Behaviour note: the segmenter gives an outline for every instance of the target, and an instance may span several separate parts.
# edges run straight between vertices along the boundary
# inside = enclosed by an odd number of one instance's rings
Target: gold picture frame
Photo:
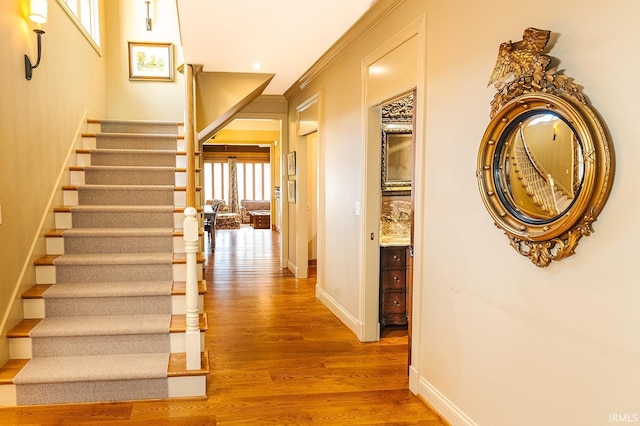
[[[291,203],[296,203],[296,181],[294,180],[289,180],[288,183],[288,202]]]
[[[287,165],[288,175],[295,175],[296,173],[296,152],[294,151],[287,154]]]
[[[129,81],[162,81],[169,82],[174,81],[173,48],[173,43],[143,42],[128,42]]]

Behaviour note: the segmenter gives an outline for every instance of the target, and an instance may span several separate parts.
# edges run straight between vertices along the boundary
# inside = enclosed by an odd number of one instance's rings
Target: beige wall
[[[108,117],[115,119],[152,120],[184,121],[185,95],[184,74],[174,71],[175,80],[171,82],[129,81],[128,42],[169,42],[174,44],[174,68],[182,65],[182,52],[175,0],[152,0],[155,10],[152,31],[145,31],[146,6],[144,1],[118,0],[107,0],[106,24],[108,29],[107,37],[110,47],[108,54]]]
[[[28,1],[0,1],[0,37],[3,41],[0,50],[0,116],[0,203],[2,212],[0,231],[0,328],[2,335],[0,342],[0,366],[8,357],[6,331],[18,321],[22,314],[19,298],[21,291],[35,283],[32,261],[44,253],[44,243],[39,233],[53,228],[53,217],[48,211],[50,200],[54,206],[62,199],[56,192],[56,184],[84,116],[103,116],[106,112],[106,72],[105,59],[94,50],[56,1],[52,0],[49,4],[47,23],[43,25],[44,33],[41,64],[34,71],[32,81],[27,81],[24,76],[24,56],[26,52],[35,63],[36,53],[36,37],[32,31],[34,24],[27,19]],[[108,43],[103,42],[103,50],[108,48]]]
[[[604,5],[595,0],[541,1],[534,6],[504,0],[437,2],[407,0],[305,88],[289,97],[291,118],[296,104],[321,91],[322,103],[319,146],[324,163],[325,204],[321,208],[326,225],[323,289],[344,312],[362,321],[362,296],[359,292],[361,222],[352,209],[364,191],[363,136],[361,61],[421,15],[426,14],[426,76],[420,83],[424,90],[423,123],[419,161],[416,250],[418,296],[414,303],[415,315],[411,385],[455,424],[502,425],[603,425],[616,413],[639,413],[637,379],[640,375],[640,330],[637,305],[640,295],[634,255],[640,232],[634,225],[639,189],[640,169],[626,165],[640,154],[633,101],[640,90],[634,82],[640,60],[632,54],[640,37],[640,28],[635,22],[640,6],[635,0],[622,0]],[[612,194],[595,226],[595,233],[581,241],[576,255],[542,270],[516,253],[494,225],[481,200],[475,176],[478,146],[489,120],[489,105],[495,90],[487,85],[501,41],[519,40],[528,25],[551,30],[557,35],[550,54],[560,60],[561,67],[582,86],[609,128],[615,148],[617,167]]]

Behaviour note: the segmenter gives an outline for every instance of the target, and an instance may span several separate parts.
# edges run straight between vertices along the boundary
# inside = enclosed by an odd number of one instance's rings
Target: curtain
[[[229,173],[229,208],[230,212],[235,213],[239,213],[238,189],[237,170],[237,158],[233,157],[228,157]]]

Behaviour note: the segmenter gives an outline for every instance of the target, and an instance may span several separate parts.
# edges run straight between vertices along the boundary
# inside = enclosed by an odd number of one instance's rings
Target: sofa
[[[240,215],[242,222],[246,224],[250,222],[250,217],[249,212],[256,211],[271,212],[271,200],[240,200]]]
[[[225,201],[220,199],[215,199],[213,200],[207,200],[205,204],[204,214],[205,216],[205,230],[207,230],[207,226],[215,228],[213,229],[240,229],[240,224],[241,222],[239,213],[233,213],[229,212],[229,208]]]

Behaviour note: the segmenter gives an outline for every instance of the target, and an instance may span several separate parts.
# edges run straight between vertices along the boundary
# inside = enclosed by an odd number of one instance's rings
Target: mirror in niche
[[[594,231],[592,225],[602,209],[611,189],[613,174],[613,158],[609,138],[600,119],[590,107],[579,86],[554,68],[547,69],[552,58],[542,53],[550,35],[549,31],[527,28],[524,33],[523,41],[503,43],[500,47],[498,59],[489,84],[494,83],[498,92],[492,102],[491,114],[492,119],[484,134],[478,154],[478,184],[483,201],[496,225],[504,231],[514,249],[540,267],[548,266],[553,260],[560,260],[573,255],[580,239]]]
[[[410,193],[412,180],[413,154],[413,95],[411,94],[398,100],[390,102],[382,107],[381,114],[382,127],[381,136],[382,159],[381,168],[381,181],[383,194],[392,195],[402,195]]]

